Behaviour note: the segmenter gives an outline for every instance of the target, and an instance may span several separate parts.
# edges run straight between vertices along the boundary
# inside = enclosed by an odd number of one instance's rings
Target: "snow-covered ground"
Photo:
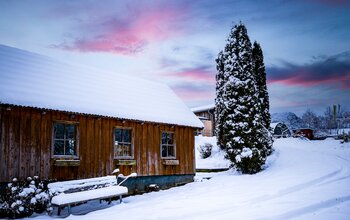
[[[198,181],[182,186],[162,191],[124,198],[122,205],[115,201],[110,207],[105,204],[99,205],[97,201],[72,208],[72,214],[66,219],[168,219],[283,219],[350,219],[350,143],[343,144],[333,139],[328,139],[321,141],[311,141],[290,138],[276,140],[274,144],[275,152],[269,159],[267,169],[255,175],[239,175],[231,170],[216,174],[209,180],[196,177]],[[79,215],[99,208],[105,208],[85,215]],[[41,215],[35,218],[39,219],[46,219],[51,217]]]
[[[220,150],[216,143],[217,142],[216,137],[195,136],[196,159],[196,168],[201,169],[223,168],[227,168],[230,166],[230,162],[228,160],[224,159],[224,152]],[[204,143],[208,143],[213,145],[212,152],[212,154],[209,158],[203,159],[200,156],[199,150],[198,150],[200,146],[206,144]]]

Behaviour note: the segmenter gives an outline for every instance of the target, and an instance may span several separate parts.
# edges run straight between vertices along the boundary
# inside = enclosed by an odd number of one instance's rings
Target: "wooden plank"
[[[61,167],[58,167],[53,165],[54,161],[51,157],[50,164],[51,165],[50,174],[51,178],[59,180],[63,179],[61,178],[63,177],[67,177],[66,171]],[[55,121],[64,120],[66,120],[66,118],[62,118],[62,114],[60,112],[56,111],[52,111],[52,121],[50,127],[51,125],[51,132],[53,132],[53,126]],[[52,157],[53,155],[53,148],[52,148],[54,143],[52,141],[53,141],[52,138],[53,133],[51,133],[51,147],[50,146]]]
[[[160,151],[160,126],[154,126],[153,124],[153,157],[154,171],[154,175],[161,175],[160,169],[161,169]]]
[[[41,157],[40,164],[40,178],[46,180],[44,179],[48,180],[50,176],[50,168],[51,150],[51,146],[52,132],[51,127],[52,129],[51,120],[51,113],[47,112],[41,114],[40,135],[40,146],[41,144],[40,153]]]
[[[9,156],[8,160],[9,164],[8,167],[10,180],[11,179],[15,177],[18,178],[19,174],[19,147],[20,117],[20,112],[19,108],[12,108],[9,115],[9,143],[8,148],[9,146],[8,152],[8,156]]]
[[[70,160],[58,159],[60,160],[55,160],[54,162],[54,166],[71,167],[76,166],[80,166],[80,160]]]
[[[108,123],[105,118],[101,118],[100,120],[101,120],[100,139],[101,146],[100,153],[100,160],[99,158],[100,164],[100,172],[101,176],[105,176],[106,174],[106,155],[105,153],[106,149],[106,143],[107,139],[105,134],[106,128],[106,121],[108,127]]]
[[[119,160],[117,161],[117,165],[122,166],[135,166],[136,164],[136,160],[133,160],[129,159],[127,160]]]
[[[142,154],[142,161],[139,162],[142,164],[142,171],[141,175],[148,175],[148,163],[147,158],[148,144],[147,146],[148,139],[147,134],[148,136],[148,123],[145,123],[142,128],[142,148],[141,146]]]
[[[106,172],[105,171],[102,164],[104,164],[105,163],[102,156],[102,137],[103,139],[102,132],[102,119],[98,119],[99,126],[98,133],[98,173],[96,174],[97,178],[99,176],[104,176],[102,175]]]
[[[21,170],[24,172],[21,172],[21,178],[23,179],[29,176],[30,175],[30,171],[31,147],[30,137],[31,131],[31,118],[30,111],[32,111],[28,108],[23,108],[21,112],[21,162],[20,160],[21,166]]]
[[[86,132],[87,138],[87,142],[86,149],[87,153],[86,166],[88,178],[93,177],[93,172],[94,166],[93,162],[94,158],[94,123],[91,119],[90,121],[87,117],[87,134]]]
[[[7,149],[6,142],[6,135],[7,137],[6,131],[7,117],[9,116],[5,116],[9,113],[7,113],[5,108],[0,108],[0,182],[10,181],[8,180],[10,180],[7,174],[8,168],[7,157],[6,153],[7,153],[6,147]]]
[[[77,121],[79,121],[78,130],[77,130],[79,138],[79,155],[80,165],[77,172],[78,172],[78,178],[88,178],[86,167],[87,163],[88,164],[86,160],[87,150],[86,152],[87,143],[86,124],[86,116],[80,115],[78,116],[77,117]]]
[[[41,117],[40,113],[36,110],[32,110],[31,113],[31,151],[30,149],[31,155],[31,159],[30,163],[31,165],[30,176],[40,176],[40,165],[41,155],[40,150],[41,152],[40,145],[40,131],[41,125],[40,127],[41,121]]]
[[[184,131],[184,142],[182,148],[182,149],[184,152],[184,158],[183,163],[184,165],[183,170],[183,174],[188,174],[189,166],[190,147],[189,144],[190,139],[189,138],[189,129],[188,127],[184,127],[182,130]]]
[[[144,126],[140,123],[137,123],[136,127],[135,125],[134,140],[134,157],[136,161],[136,165],[135,170],[136,168],[136,173],[140,174],[141,172],[141,163],[140,165],[141,157],[141,153],[140,149],[142,137],[142,126]]]
[[[153,126],[152,124],[148,124],[147,133],[147,139],[148,137],[147,144],[147,160],[149,169],[148,171],[148,175],[155,175],[154,167],[154,163],[153,159],[155,151],[154,149],[153,138]]]
[[[177,166],[180,165],[179,162],[179,160],[171,159],[168,160],[168,159],[164,160],[162,162],[163,165],[173,166]]]
[[[106,119],[108,126],[106,126],[106,132],[105,130],[106,136],[106,148],[105,153],[106,163],[107,165],[106,170],[107,174],[111,174],[115,168],[114,161],[114,145],[113,134],[114,120],[110,119]]]
[[[93,135],[94,139],[93,154],[93,168],[92,173],[93,171],[93,177],[97,177],[96,176],[98,172],[99,160],[99,125],[99,120],[95,119],[96,118],[89,117],[89,120],[92,120],[94,123],[94,131]]]
[[[195,129],[191,129],[191,139],[190,146],[192,154],[191,158],[192,162],[191,164],[192,166],[190,170],[190,174],[194,174],[196,172],[196,168],[195,153],[195,134],[194,136]]]

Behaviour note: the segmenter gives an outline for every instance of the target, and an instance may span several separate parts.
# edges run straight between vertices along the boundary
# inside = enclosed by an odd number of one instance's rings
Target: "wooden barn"
[[[148,184],[157,184],[164,188],[193,181],[195,172],[194,135],[196,130],[204,126],[201,122],[174,93],[168,86],[146,80],[113,73],[92,68],[64,63],[44,56],[2,45],[0,45],[0,182],[7,182],[16,177],[21,179],[36,175],[45,180],[59,180],[78,179],[110,175],[116,167],[125,175],[136,172],[139,176],[129,184],[129,191],[143,191]]]
[[[212,105],[208,105],[192,108],[191,111],[200,119],[204,126],[204,128],[198,133],[204,136],[210,136],[208,137],[215,136],[215,114],[214,116],[215,110],[215,106],[213,103]]]

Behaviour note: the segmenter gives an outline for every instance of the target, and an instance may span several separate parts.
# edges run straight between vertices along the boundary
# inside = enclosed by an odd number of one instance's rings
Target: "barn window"
[[[174,133],[172,132],[162,132],[161,141],[161,154],[162,158],[175,158],[175,148]]]
[[[55,124],[54,122],[53,137],[53,155],[56,156],[77,156],[77,128],[76,123],[66,123],[56,122]]]
[[[115,128],[114,131],[114,158],[119,159],[124,159],[131,158],[133,157],[132,146],[132,129],[130,128]]]

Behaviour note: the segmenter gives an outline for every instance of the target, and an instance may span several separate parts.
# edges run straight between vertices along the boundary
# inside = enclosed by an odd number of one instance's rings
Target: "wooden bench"
[[[48,187],[51,193],[60,193],[51,199],[51,204],[58,207],[58,214],[60,216],[61,208],[68,207],[68,213],[70,214],[71,205],[97,199],[101,200],[105,199],[109,199],[109,205],[112,198],[119,197],[120,202],[122,202],[122,196],[128,194],[128,188],[120,185],[124,182],[129,178],[137,176],[137,173],[133,173],[128,176],[119,175],[120,178],[124,178],[124,180],[117,184],[117,178],[114,176],[110,176],[98,178],[94,178],[78,180],[59,182],[52,183],[48,185]]]

